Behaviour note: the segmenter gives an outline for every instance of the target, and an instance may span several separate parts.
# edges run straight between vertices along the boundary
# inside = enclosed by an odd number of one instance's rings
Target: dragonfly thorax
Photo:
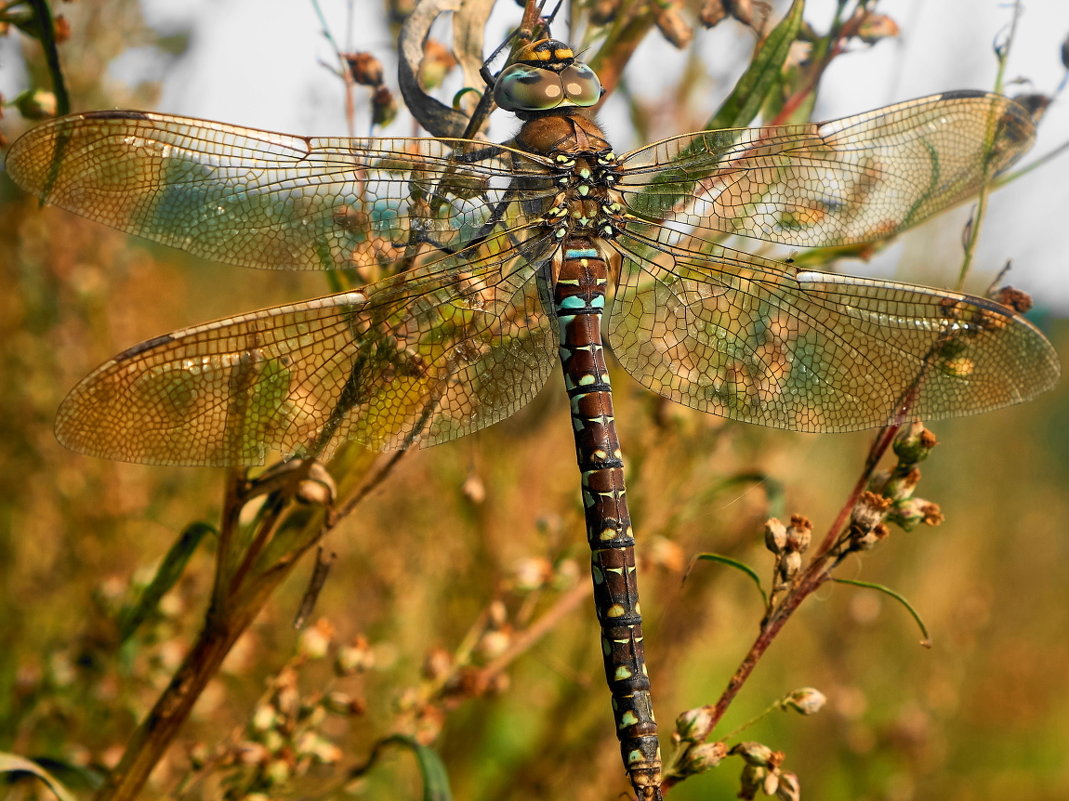
[[[624,221],[621,205],[608,197],[582,197],[572,193],[568,193],[562,196],[561,201],[546,213],[544,220],[547,225],[554,229],[554,235],[560,240],[576,236],[585,236],[609,239],[614,237]]]

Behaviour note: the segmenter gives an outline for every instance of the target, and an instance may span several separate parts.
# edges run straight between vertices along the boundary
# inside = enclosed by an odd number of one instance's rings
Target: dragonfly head
[[[576,60],[573,52],[569,46],[557,40],[545,39],[525,45],[518,51],[512,63],[499,74],[494,86],[494,99],[498,106],[506,110],[523,113],[544,112],[563,108],[592,106],[600,100],[603,91],[598,77],[589,66]]]

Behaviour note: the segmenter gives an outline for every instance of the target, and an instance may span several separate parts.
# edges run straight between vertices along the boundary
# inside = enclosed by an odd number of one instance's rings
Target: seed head
[[[766,521],[764,531],[765,545],[768,550],[774,554],[779,555],[785,551],[787,543],[787,530],[783,523],[778,519],[773,517]]]
[[[786,533],[787,537],[786,547],[789,552],[804,553],[809,546],[812,534],[812,524],[808,519],[800,515],[793,515],[791,519],[791,524]]]
[[[672,738],[675,743],[685,742],[696,743],[701,742],[708,734],[711,728],[712,720],[711,710],[706,705],[685,711],[677,717]]]
[[[794,690],[782,700],[785,707],[793,709],[803,715],[811,715],[820,711],[826,703],[826,697],[818,689],[807,687]]]

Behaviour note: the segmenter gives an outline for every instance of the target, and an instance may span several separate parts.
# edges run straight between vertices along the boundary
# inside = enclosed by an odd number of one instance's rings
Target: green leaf
[[[383,740],[383,744],[391,743],[403,746],[411,750],[416,757],[419,770],[423,780],[423,801],[452,801],[453,798],[446,769],[437,753],[432,749],[408,737],[397,735]]]
[[[751,578],[760,593],[765,606],[768,607],[768,598],[761,584],[761,580],[755,570],[744,562],[722,555],[710,553],[697,555],[697,560],[704,560],[711,561],[734,568],[741,571]]]
[[[690,195],[699,181],[718,169],[719,159],[733,150],[742,130],[756,117],[765,100],[779,85],[782,69],[792,44],[800,30],[804,0],[795,0],[788,13],[759,46],[751,63],[719,110],[710,119],[705,128],[711,133],[697,136],[673,158],[639,194],[631,199],[631,212],[653,221],[660,220],[680,199]],[[705,168],[700,168],[688,163],[698,157]],[[688,165],[684,167],[671,166],[680,163]]]
[[[453,96],[452,103],[452,108],[455,110],[461,110],[461,103],[464,96],[470,93],[473,93],[481,97],[482,93],[481,91],[472,87],[464,87]]]
[[[782,71],[791,47],[801,29],[804,0],[794,0],[788,12],[759,46],[749,66],[737,82],[731,93],[707,124],[705,129],[740,128],[748,126],[757,115],[765,101],[779,85]]]
[[[49,773],[32,760],[7,752],[0,752],[0,773],[29,773],[41,779],[49,788],[59,801],[76,801],[75,796],[60,782]]]
[[[835,578],[831,580],[838,583],[876,590],[889,596],[904,606],[915,621],[921,631],[923,638],[919,643],[926,648],[930,648],[932,644],[928,630],[919,614],[903,596],[887,587],[878,584],[850,579]]]
[[[185,528],[165,556],[152,580],[142,593],[136,604],[124,609],[119,622],[120,640],[124,642],[132,636],[144,621],[154,613],[163,595],[173,587],[181,576],[192,554],[206,534],[215,533],[215,529],[206,523],[196,522]]]

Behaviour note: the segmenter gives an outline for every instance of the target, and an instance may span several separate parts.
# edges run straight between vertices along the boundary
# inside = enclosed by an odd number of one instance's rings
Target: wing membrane
[[[552,367],[557,338],[543,305],[534,273],[551,257],[557,243],[548,237],[532,237],[516,245],[516,231],[481,244],[479,252],[447,256],[414,274],[401,274],[359,290],[267,309],[181,330],[135,346],[96,369],[72,391],[57,414],[57,438],[75,450],[112,459],[155,464],[226,465],[260,464],[274,451],[327,458],[339,443],[354,439],[377,451],[436,444],[476,431],[514,413],[538,392]]]
[[[117,111],[74,114],[36,127],[12,144],[5,166],[14,181],[41,199],[106,225],[221,262],[257,268],[326,269],[389,263],[433,248],[453,252],[463,249],[499,221],[505,229],[521,226],[526,213],[549,202],[557,192],[547,159],[499,145],[451,139],[313,138],[285,135],[212,122],[144,112]]]
[[[751,423],[810,432],[859,430],[914,418],[935,419],[980,412],[1022,402],[1052,387],[1061,370],[1051,344],[1030,324],[1006,307],[986,299],[899,283],[788,269],[782,264],[716,246],[698,253],[676,245],[666,230],[658,241],[628,235],[614,241],[623,256],[620,281],[610,317],[609,334],[614,351],[628,372],[649,389],[693,408]]]
[[[622,156],[623,173],[617,185],[629,210],[645,220],[660,221],[679,232],[741,235],[801,247],[821,247],[876,241],[893,235],[970,196],[1027,151],[1035,137],[1035,126],[1024,108],[1004,96],[976,92],[955,92],[909,101],[830,122],[694,133],[667,139]]]

